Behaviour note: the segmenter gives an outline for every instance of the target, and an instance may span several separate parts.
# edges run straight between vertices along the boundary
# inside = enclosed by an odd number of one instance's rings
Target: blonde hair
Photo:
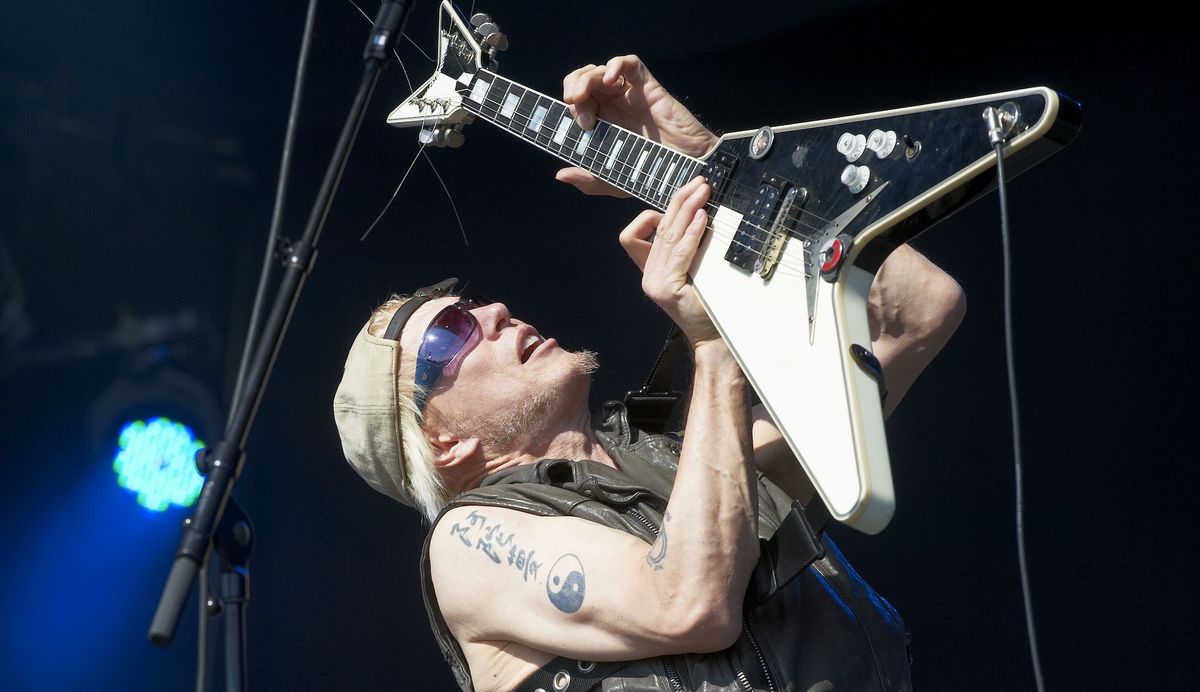
[[[416,386],[411,377],[402,377],[398,373],[395,385],[403,459],[406,490],[416,509],[431,523],[450,499],[451,494],[436,467],[436,452],[425,433],[422,414],[417,408],[414,397]],[[373,311],[366,330],[373,336],[381,336],[394,315],[412,296],[404,295],[394,295]],[[415,357],[401,350],[401,371],[412,372],[415,368]]]

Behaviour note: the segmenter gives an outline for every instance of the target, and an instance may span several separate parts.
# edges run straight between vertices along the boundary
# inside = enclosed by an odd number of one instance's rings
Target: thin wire
[[[996,145],[998,187],[1001,215],[1004,275],[1004,314],[1006,359],[1010,396],[1016,492],[1016,522],[1019,565],[1026,622],[1036,686],[1039,692],[1044,692],[1044,682],[1042,674],[1034,621],[1024,536],[1024,506],[1020,431],[1013,340],[1012,313],[1012,277],[1008,217],[1008,209],[1002,149],[1003,142]]]
[[[372,223],[360,238],[360,241],[364,241],[386,213],[397,196],[400,190],[416,163],[427,144],[422,144],[413,158],[388,202],[385,205],[383,209]]]
[[[456,204],[448,187],[437,170],[432,160],[424,151],[426,144],[422,144],[391,197],[384,208],[360,238],[364,241],[386,213],[396,198],[407,177],[416,161],[416,157],[423,155],[445,193],[449,201],[465,245],[469,245],[465,227],[458,212]],[[400,68],[410,92],[414,92],[414,87],[405,67],[397,51],[393,48],[393,53]],[[404,32],[403,36],[432,64],[436,62],[410,37]],[[347,0],[369,23],[373,21],[354,0]]]
[[[461,232],[464,244],[469,246],[469,242],[460,216],[449,189],[426,152],[423,144],[418,153],[424,156],[435,176],[445,192],[451,204],[452,210],[455,216]]]

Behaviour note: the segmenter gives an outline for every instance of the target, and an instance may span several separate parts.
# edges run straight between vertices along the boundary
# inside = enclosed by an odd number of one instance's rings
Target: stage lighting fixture
[[[197,470],[194,460],[195,453],[205,446],[187,425],[162,417],[156,417],[149,420],[135,420],[124,425],[120,431],[118,441],[119,450],[114,458],[113,467],[121,487],[136,493],[139,505],[153,511],[164,511],[172,505],[187,507],[194,503],[205,481]]]
[[[206,446],[204,440],[219,438],[223,429],[223,420],[215,394],[197,378],[168,367],[159,367],[152,372],[132,373],[119,376],[92,405],[87,417],[94,458],[107,460],[115,473],[118,485],[136,495],[139,504],[151,511],[162,512],[174,506],[185,507],[194,503],[203,483],[203,478],[196,469],[194,458],[196,451]]]

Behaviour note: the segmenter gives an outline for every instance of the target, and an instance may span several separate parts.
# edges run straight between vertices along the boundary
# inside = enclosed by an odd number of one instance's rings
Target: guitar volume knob
[[[843,169],[839,180],[849,189],[851,193],[856,194],[864,190],[869,183],[871,175],[869,167],[865,166],[857,166],[850,164]]]
[[[867,138],[862,134],[857,135],[847,132],[840,137],[837,143],[837,151],[845,156],[847,161],[851,163],[858,160],[866,149],[867,145]]]
[[[877,128],[867,137],[866,147],[872,151],[881,159],[887,159],[895,150],[898,137],[895,131],[883,131]]]

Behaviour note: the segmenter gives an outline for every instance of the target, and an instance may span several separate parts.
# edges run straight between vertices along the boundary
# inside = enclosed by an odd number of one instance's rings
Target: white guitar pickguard
[[[869,330],[866,319],[866,298],[873,274],[853,267],[839,284],[819,283],[811,342],[805,289],[803,247],[798,241],[786,245],[780,266],[769,280],[734,267],[723,257],[743,215],[720,206],[692,269],[693,281],[706,308],[774,419],[793,421],[793,425],[781,431],[835,517],[871,534],[883,529],[891,518],[894,502],[886,438],[881,424],[871,430],[870,421],[883,421],[877,384],[850,359],[849,345],[856,343],[870,349]],[[854,411],[876,409],[856,423]],[[855,459],[869,459],[869,464],[859,466]]]

